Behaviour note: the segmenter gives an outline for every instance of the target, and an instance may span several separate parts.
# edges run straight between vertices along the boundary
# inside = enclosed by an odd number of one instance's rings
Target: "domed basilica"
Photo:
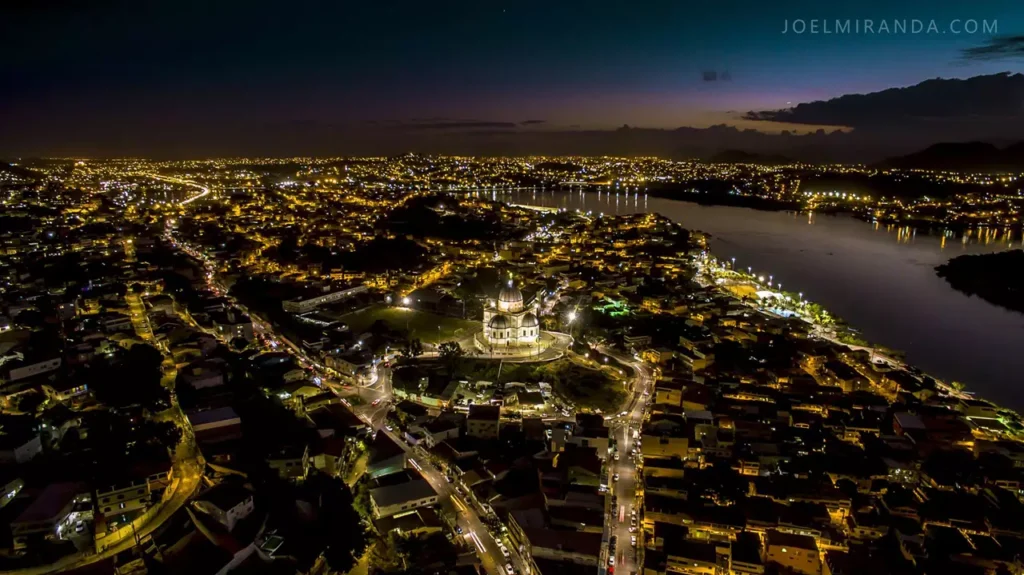
[[[531,302],[530,306],[525,305],[522,292],[513,286],[511,279],[501,290],[496,301],[484,309],[484,327],[483,334],[485,342],[494,349],[538,346],[540,339],[540,326],[536,313],[536,302]]]

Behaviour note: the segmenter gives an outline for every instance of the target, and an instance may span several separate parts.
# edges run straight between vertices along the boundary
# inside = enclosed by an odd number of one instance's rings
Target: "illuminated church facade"
[[[497,299],[484,309],[484,327],[483,334],[486,344],[495,349],[537,346],[540,339],[540,325],[537,315],[537,304],[533,301],[528,307],[525,303],[522,292],[509,281],[508,285],[502,288]]]

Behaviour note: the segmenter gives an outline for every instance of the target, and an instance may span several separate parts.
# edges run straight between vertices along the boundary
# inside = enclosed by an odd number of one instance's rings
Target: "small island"
[[[1020,249],[981,255],[965,255],[954,258],[936,268],[937,274],[948,281],[953,288],[969,295],[976,295],[991,303],[1024,314],[1024,252]]]

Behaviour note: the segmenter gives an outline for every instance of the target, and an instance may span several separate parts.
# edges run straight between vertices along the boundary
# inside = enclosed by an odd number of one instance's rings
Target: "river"
[[[998,251],[1021,246],[1021,233],[988,232],[956,236],[875,225],[849,217],[762,211],[745,208],[710,206],[633,194],[543,191],[500,192],[490,197],[507,202],[613,214],[656,212],[689,228],[709,233],[712,253],[721,259],[735,258],[736,269],[752,271],[781,283],[785,291],[800,292],[858,329],[866,340],[905,352],[907,362],[945,381],[960,381],[981,397],[1018,410],[1024,410],[1024,395],[1014,387],[1024,380],[1024,316],[957,292],[935,274],[934,267],[957,255]]]

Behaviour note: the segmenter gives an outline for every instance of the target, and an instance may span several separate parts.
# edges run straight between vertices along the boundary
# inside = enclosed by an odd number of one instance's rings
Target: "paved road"
[[[211,193],[211,189],[209,187],[187,180],[165,176],[154,174],[149,174],[149,177],[159,180],[197,188],[203,191],[199,194],[181,201],[178,205],[186,205]]]
[[[489,353],[479,350],[473,341],[473,338],[469,338],[459,343],[467,352],[467,357],[486,359],[500,360],[511,363],[544,362],[562,358],[574,339],[568,334],[546,331],[542,333],[553,338],[548,347],[537,353],[528,353],[517,356],[509,356]],[[427,357],[436,356],[436,352],[428,352],[423,355]]]
[[[506,561],[493,537],[477,513],[462,496],[458,494],[442,473],[433,466],[422,453],[416,451],[395,433],[386,428],[386,419],[392,397],[391,370],[379,365],[367,382],[355,381],[356,392],[365,403],[354,410],[373,429],[386,434],[410,454],[410,464],[417,468],[440,495],[443,506],[454,506],[465,536],[476,549],[484,567],[491,575],[507,575]],[[337,394],[347,386],[333,379],[301,350],[274,333],[272,326],[261,321],[243,306],[235,302],[235,305],[252,317],[257,328],[271,337],[285,343],[287,350],[306,364],[311,364],[316,368],[325,386]],[[527,573],[521,560],[512,550],[513,561],[519,573]],[[220,288],[212,274],[208,278],[208,284]],[[200,253],[187,249],[190,253],[206,261]]]
[[[652,392],[654,379],[651,368],[642,362],[605,347],[598,350],[633,369],[633,389],[621,410],[627,415],[614,419],[611,432],[616,441],[619,459],[609,465],[612,474],[618,474],[619,479],[610,487],[617,500],[617,507],[609,510],[611,516],[606,526],[609,543],[612,536],[617,539],[615,548],[609,548],[609,554],[615,554],[615,572],[626,575],[639,571],[638,566],[637,546],[632,545],[630,528],[631,512],[635,509],[639,518],[640,509],[635,508],[637,483],[641,479],[636,472],[636,462],[630,452],[636,445],[634,430],[638,433],[642,425],[646,400],[645,392]],[[635,534],[638,538],[643,535],[639,528]]]
[[[502,553],[496,540],[481,518],[480,514],[467,497],[459,493],[456,487],[435,467],[427,459],[423,450],[410,446],[393,432],[383,429],[379,431],[386,434],[393,440],[404,448],[409,455],[410,465],[417,469],[438,493],[442,506],[453,508],[458,519],[458,523],[471,547],[475,547],[482,564],[487,573],[498,575],[504,575],[508,573],[505,566],[508,562]],[[525,564],[513,548],[508,547],[513,565],[519,573],[528,574]]]

